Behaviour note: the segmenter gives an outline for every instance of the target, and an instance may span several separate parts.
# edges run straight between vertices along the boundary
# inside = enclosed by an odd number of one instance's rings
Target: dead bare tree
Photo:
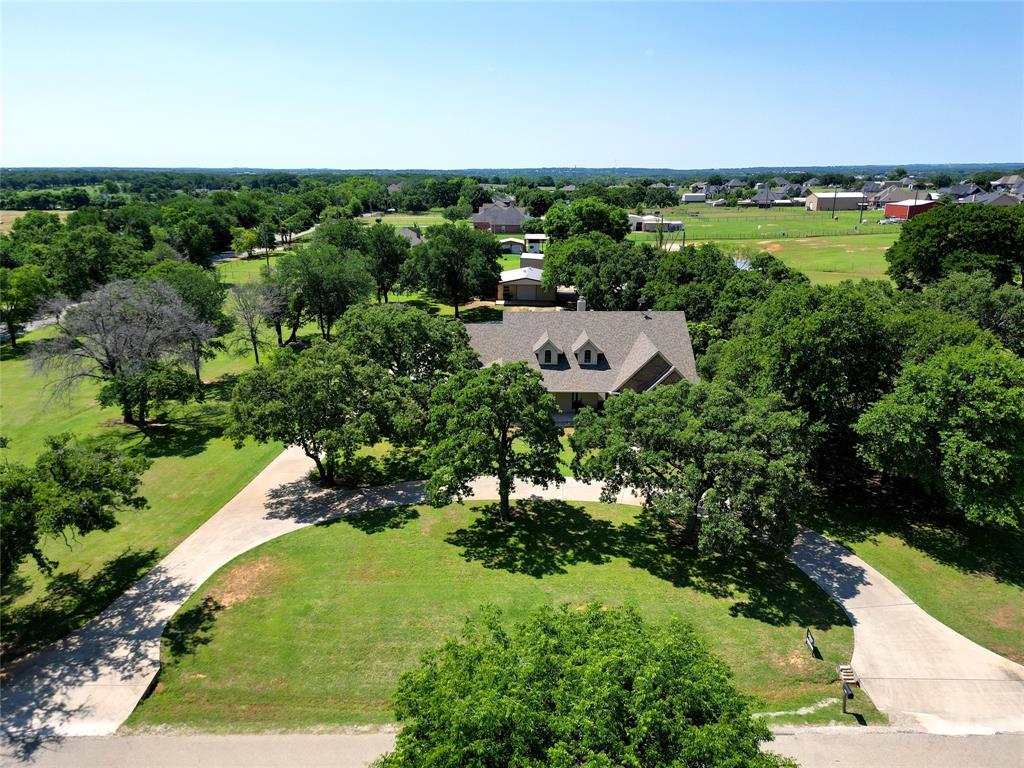
[[[230,293],[229,304],[230,311],[240,322],[245,339],[252,349],[256,364],[260,364],[259,350],[270,345],[261,337],[261,333],[269,317],[275,316],[275,308],[272,304],[276,298],[276,294],[268,289],[266,285],[255,283],[244,283],[232,286]]]
[[[50,373],[54,377],[48,385],[56,394],[65,393],[88,379],[102,383],[100,401],[120,404],[125,422],[144,424],[152,401],[164,399],[183,399],[196,392],[197,384],[181,367],[190,363],[196,341],[207,341],[216,333],[213,326],[199,320],[174,289],[162,281],[126,281],[111,282],[85,295],[78,304],[68,307],[55,324],[57,336],[36,343],[32,354],[35,371]]]

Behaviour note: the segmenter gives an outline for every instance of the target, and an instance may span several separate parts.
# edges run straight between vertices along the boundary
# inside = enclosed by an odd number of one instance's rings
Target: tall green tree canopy
[[[42,539],[49,537],[77,538],[93,531],[112,529],[118,522],[117,514],[124,510],[145,508],[147,501],[137,493],[142,475],[151,463],[146,458],[125,456],[110,448],[98,444],[77,442],[70,433],[47,437],[45,448],[32,465],[9,461],[5,456],[0,463],[0,518],[0,580],[4,583],[28,557],[32,557],[44,572],[49,573],[57,564],[40,549]]]
[[[995,334],[1006,347],[1017,354],[1024,356],[1024,292],[1009,283],[995,288],[992,276],[986,273],[954,273],[923,290],[924,299],[932,306],[977,322],[981,327]]]
[[[745,396],[735,385],[717,382],[663,386],[643,393],[625,392],[607,400],[601,412],[586,409],[577,416],[570,442],[574,452],[572,468],[576,478],[604,483],[604,498],[614,500],[620,490],[634,487],[646,497],[645,512],[696,542],[702,550],[727,550],[753,535],[786,549],[793,540],[797,516],[808,488],[805,470],[807,460],[802,418],[789,410],[777,393],[761,397]]]
[[[366,231],[364,246],[370,272],[375,282],[377,301],[388,302],[388,296],[398,281],[403,263],[408,258],[410,249],[409,241],[400,235],[391,225],[378,221]]]
[[[500,245],[490,233],[476,229],[466,222],[435,225],[426,229],[424,242],[412,250],[402,269],[401,283],[406,286],[425,290],[434,298],[451,303],[458,318],[460,304],[475,296],[493,296],[500,277]]]
[[[586,301],[589,308],[595,310],[636,310],[642,302],[647,281],[657,268],[659,253],[651,244],[628,241],[618,242],[601,233],[591,233],[549,243],[545,254],[543,276],[544,287],[550,289],[563,285],[573,285]]]
[[[459,372],[435,388],[431,398],[428,427],[428,497],[432,503],[440,505],[468,495],[471,481],[482,476],[497,475],[499,487],[499,516],[504,521],[509,515],[509,499],[517,478],[545,486],[562,480],[558,459],[561,433],[554,420],[557,408],[554,396],[544,388],[540,375],[521,362]]]
[[[624,240],[629,231],[628,214],[623,209],[610,205],[595,197],[585,197],[566,204],[555,204],[550,207],[545,215],[545,232],[553,238],[561,239],[594,233],[600,233],[616,241]]]
[[[870,407],[859,419],[855,428],[863,440],[861,453],[876,470],[916,481],[927,492],[945,502],[949,508],[973,522],[1018,528],[1024,527],[1024,360],[1004,350],[974,345],[966,347],[947,347],[925,361],[905,368],[896,380],[895,389]]]
[[[898,240],[885,252],[889,265],[888,273],[900,287],[918,287],[933,283],[955,272],[988,272],[997,285],[1020,280],[1020,273],[1024,265],[1024,210],[1021,206],[1003,207],[969,204],[961,205],[952,204],[937,206],[903,224]]]
[[[815,444],[819,465],[830,456],[851,454],[854,444],[852,426],[857,417],[887,389],[899,366],[901,348],[890,331],[886,316],[889,300],[875,285],[846,283],[835,286],[784,285],[777,288],[746,318],[744,331],[729,341],[712,346],[710,353],[701,360],[703,373],[725,378],[758,395],[779,393],[808,416],[808,428]]]
[[[729,766],[733,768],[779,768],[794,765],[759,748],[773,738],[765,722],[752,717],[748,700],[737,691],[726,664],[712,654],[689,626],[675,619],[665,627],[646,623],[636,611],[591,604],[580,610],[541,608],[510,629],[495,610],[484,612],[467,621],[462,636],[426,653],[417,668],[401,677],[396,698],[396,713],[403,724],[394,751],[382,760],[382,768],[416,768],[518,766],[525,768],[631,766],[638,768]]]
[[[334,325],[348,308],[365,300],[374,291],[374,281],[367,268],[365,259],[359,252],[351,251],[343,254],[333,247],[322,242],[316,242],[311,245],[289,252],[280,258],[278,269],[282,275],[282,282],[301,294],[305,313],[309,319],[316,322],[324,339],[330,340]]]
[[[319,341],[308,350],[298,353],[286,349],[278,352],[271,364],[254,368],[240,377],[232,394],[231,407],[232,422],[227,432],[239,448],[246,437],[251,437],[260,442],[278,441],[287,445],[300,447],[315,464],[322,482],[333,485],[347,468],[358,449],[374,444],[387,435],[393,423],[401,417],[405,401],[401,392],[381,367],[334,344]]]

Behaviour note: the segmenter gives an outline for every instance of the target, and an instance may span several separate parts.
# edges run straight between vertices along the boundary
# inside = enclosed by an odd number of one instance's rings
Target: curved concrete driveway
[[[317,490],[307,479],[311,463],[298,449],[289,449],[280,455],[244,489],[99,616],[81,629],[10,670],[2,701],[2,724],[5,735],[25,748],[59,737],[113,734],[153,683],[159,668],[160,637],[166,623],[190,595],[219,568],[251,548],[282,535],[344,514],[423,501],[423,484],[418,482],[347,492]],[[855,624],[855,666],[877,706],[896,720],[912,717],[920,727],[941,732],[990,732],[996,730],[1024,730],[1024,670],[960,637],[917,608],[889,582],[845,550],[812,532],[804,531],[793,549],[793,560],[847,610]],[[572,480],[549,490],[520,484],[515,495],[590,501],[600,498],[600,486]],[[496,499],[496,482],[485,477],[473,485],[474,499]],[[892,620],[883,620],[885,607],[901,606]],[[637,498],[625,492],[617,499],[623,503],[639,503]]]
[[[84,627],[7,671],[10,679],[2,694],[2,726],[6,738],[28,745],[66,736],[92,736],[112,734],[127,718],[155,680],[159,668],[160,640],[165,624],[192,593],[218,569],[241,554],[271,539],[341,515],[424,501],[423,483],[413,482],[382,488],[343,492],[318,489],[307,480],[312,464],[299,449],[288,449],[270,463],[256,478],[166,557],[156,567]],[[571,480],[550,490],[519,483],[515,497],[539,496],[586,501],[599,499],[600,487]],[[472,485],[474,499],[497,499],[497,486],[492,479],[483,478]],[[623,503],[638,503],[632,495],[621,494]]]
[[[940,734],[958,735],[1024,731],[1024,668],[972,642],[927,614],[884,576],[842,546],[811,530],[802,529],[791,552],[791,559],[846,611],[854,627],[854,650],[852,665],[877,708],[887,714],[895,725]]]

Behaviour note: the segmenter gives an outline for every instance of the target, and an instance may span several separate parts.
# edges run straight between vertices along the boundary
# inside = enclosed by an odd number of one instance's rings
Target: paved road
[[[167,621],[190,595],[219,568],[242,553],[269,540],[343,514],[422,501],[422,482],[348,492],[319,490],[307,480],[311,462],[296,448],[283,452],[244,489],[99,616],[80,629],[9,671],[10,683],[4,688],[0,719],[4,735],[29,749],[54,737],[110,735],[122,724],[154,681],[159,668],[160,637]],[[958,636],[920,610],[887,580],[841,547],[809,531],[803,533],[792,552],[796,563],[847,609],[855,625],[855,665],[876,705],[898,722],[942,733],[1024,730],[1024,673],[1016,666]],[[557,488],[518,487],[515,495],[587,501],[599,499],[600,487],[570,479]],[[496,499],[496,482],[485,477],[473,485],[474,498]],[[639,501],[626,492],[617,499],[624,504]]]
[[[362,768],[393,747],[394,732],[310,735],[162,735],[142,735],[72,738],[43,748],[22,763],[16,755],[5,753],[4,765],[25,764],[40,768],[290,768],[300,764],[305,768]],[[1024,765],[1024,735],[971,736],[963,737],[901,732],[886,729],[848,728],[810,728],[781,731],[766,749],[796,759],[803,768],[1007,768]]]
[[[852,665],[877,708],[887,714],[894,725],[939,734],[989,734],[997,732],[1024,732],[1024,668],[976,644],[931,617],[882,574],[838,544],[811,530],[802,530],[790,555],[794,562],[847,611],[853,625],[855,645]]]

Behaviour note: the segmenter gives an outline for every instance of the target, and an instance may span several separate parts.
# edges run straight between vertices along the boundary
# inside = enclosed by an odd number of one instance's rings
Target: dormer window
[[[577,361],[580,366],[593,366],[598,364],[602,351],[598,346],[589,336],[584,330],[577,338],[573,346],[573,351]]]
[[[533,350],[539,364],[545,366],[556,365],[562,350],[550,339],[547,333],[544,333],[533,346]]]

